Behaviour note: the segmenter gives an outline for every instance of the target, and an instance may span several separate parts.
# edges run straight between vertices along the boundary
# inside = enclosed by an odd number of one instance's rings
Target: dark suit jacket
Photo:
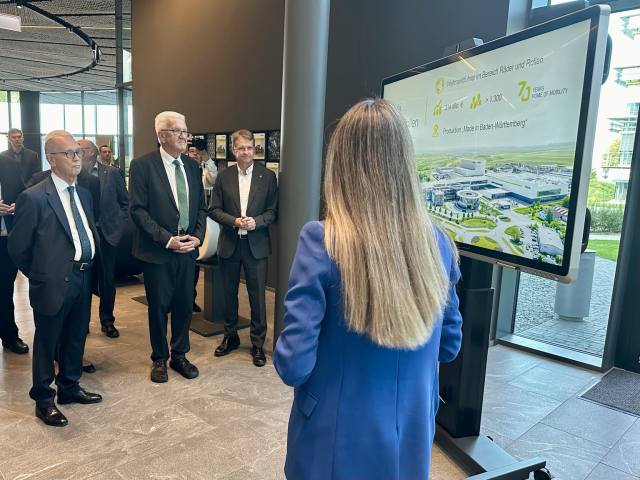
[[[33,185],[32,176],[36,173],[42,171],[41,163],[38,155],[35,151],[25,148],[24,149],[21,156],[20,165],[24,184],[28,187]],[[12,148],[10,148],[0,154],[8,156],[15,161],[14,153]]]
[[[29,290],[30,302],[33,310],[41,314],[50,316],[56,314],[62,306],[72,272],[75,249],[68,220],[52,179],[50,177],[20,194],[16,203],[16,213],[11,231],[8,237],[8,250],[9,254],[20,271],[29,278]],[[94,238],[95,248],[94,263],[100,263],[100,246],[98,233],[95,224],[90,193],[85,189],[78,185],[77,192]],[[97,278],[94,268],[94,291]]]
[[[89,191],[90,195],[91,195],[94,218],[96,221],[100,221],[100,217],[101,193],[100,182],[98,178],[81,170],[77,177],[77,184],[81,187]],[[50,177],[51,170],[47,170],[34,174],[31,186],[37,185],[46,179]]]
[[[246,216],[253,217],[256,223],[256,229],[248,232],[248,240],[253,256],[258,259],[266,257],[271,254],[271,244],[268,226],[277,219],[278,195],[278,189],[276,177],[274,172],[254,162],[251,184],[247,205]],[[238,234],[238,229],[234,224],[235,220],[241,216],[240,196],[239,191],[238,170],[236,165],[219,171],[212,189],[209,216],[221,226],[217,248],[218,255],[223,258],[229,258],[234,252]]]
[[[104,237],[110,245],[117,246],[120,242],[125,226],[130,218],[129,207],[129,198],[125,182],[125,177],[123,171],[116,167],[104,165],[98,161],[98,177],[100,184],[100,190],[99,209],[100,213],[99,222],[100,229]]]
[[[22,179],[20,165],[16,162],[14,158],[0,154],[0,171],[1,197],[4,203],[9,205],[14,203],[19,195],[26,189]],[[4,218],[7,231],[11,231],[14,215],[6,215]]]
[[[145,262],[161,264],[169,260],[172,250],[165,248],[171,237],[178,235],[179,210],[173,195],[159,148],[132,160],[129,171],[130,214],[137,228],[134,234],[132,252],[134,256]],[[186,155],[180,155],[185,169],[189,190],[189,226],[186,233],[203,241],[206,229],[206,219],[207,211],[204,199],[203,186],[197,162]],[[198,248],[189,253],[195,259],[198,255]]]

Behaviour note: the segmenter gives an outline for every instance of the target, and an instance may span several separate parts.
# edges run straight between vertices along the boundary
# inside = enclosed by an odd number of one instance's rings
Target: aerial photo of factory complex
[[[523,163],[504,163],[488,168],[484,159],[461,158],[458,166],[439,166],[419,171],[423,197],[431,213],[456,241],[551,263],[561,263],[564,249],[564,236],[568,214],[568,201],[573,171],[573,167],[554,164],[530,165]]]

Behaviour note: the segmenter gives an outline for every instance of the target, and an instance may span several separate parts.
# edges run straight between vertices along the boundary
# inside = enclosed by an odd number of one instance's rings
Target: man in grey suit
[[[121,169],[98,162],[98,149],[94,143],[89,140],[83,139],[77,141],[84,153],[83,162],[83,169],[100,180],[100,201],[99,208],[100,216],[96,219],[102,252],[104,275],[100,276],[101,292],[99,311],[102,332],[111,338],[117,338],[120,334],[114,324],[115,318],[113,314],[116,294],[116,289],[114,283],[114,269],[117,250],[125,227],[130,217],[128,192],[126,188],[124,174]]]
[[[237,166],[222,170],[218,175],[212,189],[209,216],[221,226],[217,248],[224,291],[224,307],[225,335],[222,343],[215,351],[216,356],[226,355],[239,346],[240,342],[237,332],[238,310],[238,293],[241,265],[244,270],[251,311],[251,334],[253,364],[257,366],[265,366],[266,359],[263,349],[267,327],[266,320],[265,291],[267,275],[267,258],[271,253],[269,225],[277,219],[278,193],[277,181],[274,172],[254,162],[254,138],[252,133],[246,130],[239,130],[232,135],[233,152],[237,160]]]
[[[42,171],[42,166],[38,155],[35,151],[25,148],[23,144],[23,134],[21,130],[17,128],[10,128],[7,135],[11,147],[7,150],[1,153],[14,159],[20,163],[23,181],[27,188],[32,185],[32,176],[36,173]]]

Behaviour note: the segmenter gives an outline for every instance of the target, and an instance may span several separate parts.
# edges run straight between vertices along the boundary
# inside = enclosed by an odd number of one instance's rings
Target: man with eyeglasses
[[[237,161],[236,168],[227,168],[218,173],[212,189],[209,216],[221,226],[217,247],[224,292],[223,314],[225,325],[225,337],[215,351],[215,356],[224,356],[240,346],[240,340],[237,332],[238,312],[238,293],[241,265],[244,271],[251,310],[250,334],[252,345],[251,352],[255,366],[262,367],[267,363],[263,347],[267,332],[265,294],[268,257],[271,253],[269,225],[277,219],[278,189],[275,173],[254,161],[254,135],[246,130],[240,130],[232,134],[233,152]]]
[[[35,413],[46,425],[65,426],[69,422],[55,404],[56,392],[50,385],[54,378],[57,386],[58,404],[80,403],[85,404],[98,403],[103,399],[99,394],[87,392],[78,383],[82,373],[82,359],[90,316],[91,295],[95,285],[92,274],[100,257],[99,238],[95,223],[90,193],[75,182],[80,171],[83,152],[71,135],[64,131],[54,131],[45,137],[45,155],[51,167],[50,177],[21,193],[16,202],[16,213],[8,241],[8,251],[15,264],[29,280],[29,296],[34,315],[35,331],[33,346],[32,386],[29,395],[36,403]],[[55,376],[54,363],[57,348],[59,371]]]
[[[137,228],[134,234],[132,254],[143,261],[143,269],[152,353],[151,381],[161,383],[168,381],[166,362],[170,359],[169,367],[188,379],[196,378],[199,373],[197,367],[189,362],[185,355],[190,350],[189,331],[192,315],[194,270],[199,247],[205,236],[207,210],[204,201],[203,187],[197,162],[183,153],[187,146],[188,133],[184,116],[176,112],[161,112],[155,119],[155,130],[160,148],[132,160],[129,173],[130,214]],[[167,320],[171,311],[171,334],[170,351],[167,344]]]
[[[119,338],[119,332],[114,325],[115,318],[113,313],[115,304],[116,292],[114,277],[114,269],[117,250],[125,227],[129,219],[129,203],[124,174],[121,170],[113,166],[103,164],[97,161],[98,153],[96,145],[91,140],[81,139],[77,141],[83,151],[83,173],[87,172],[91,177],[99,180],[100,191],[99,206],[100,216],[96,217],[101,246],[104,274],[100,276],[101,292],[99,311],[102,332],[109,338]]]
[[[41,163],[38,155],[35,151],[25,148],[23,144],[23,134],[21,130],[17,128],[10,128],[7,134],[8,140],[10,144],[10,149],[0,153],[15,159],[20,164],[23,181],[27,188],[32,185],[32,176],[36,173],[41,171],[42,169]]]

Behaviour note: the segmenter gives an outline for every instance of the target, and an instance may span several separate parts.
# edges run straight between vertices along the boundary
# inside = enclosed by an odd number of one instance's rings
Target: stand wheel
[[[551,480],[553,477],[547,468],[543,468],[542,469],[534,471],[534,480]]]

